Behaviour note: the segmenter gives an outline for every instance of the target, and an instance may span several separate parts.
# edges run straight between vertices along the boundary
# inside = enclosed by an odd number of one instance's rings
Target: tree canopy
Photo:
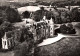
[[[0,9],[0,25],[3,21],[4,23],[4,20],[6,20],[12,23],[21,21],[20,14],[19,16],[18,11],[12,8],[5,6],[1,6]]]
[[[0,30],[3,30],[5,32],[11,31],[13,28],[12,24],[10,22],[4,21],[0,26]]]
[[[30,17],[30,13],[27,11],[26,11],[21,14],[23,14],[23,18],[29,18]]]
[[[78,8],[76,8],[72,9],[72,11],[70,12],[70,16],[72,21],[76,21],[79,22],[80,21],[79,17],[80,19],[80,11],[79,13]]]
[[[20,15],[19,15],[17,11],[9,7],[7,8],[6,9],[6,19],[10,22],[12,23],[21,21]]]
[[[45,7],[41,7],[41,9],[36,11],[35,13],[34,11],[33,18],[35,21],[39,21],[43,19],[43,16],[47,14],[48,11],[43,8]]]

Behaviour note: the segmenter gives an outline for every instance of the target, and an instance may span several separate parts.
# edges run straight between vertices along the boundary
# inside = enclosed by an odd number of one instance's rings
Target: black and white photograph
[[[80,56],[80,0],[0,0],[0,56]]]

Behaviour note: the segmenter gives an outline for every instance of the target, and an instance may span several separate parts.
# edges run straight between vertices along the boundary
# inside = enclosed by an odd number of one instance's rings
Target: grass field
[[[80,37],[74,37],[76,38],[70,37],[71,38],[67,37],[69,38],[64,38],[59,41],[52,44],[40,47],[36,48],[35,55],[36,56],[80,56]],[[11,52],[6,52],[4,53],[0,52],[0,56],[14,56],[14,55],[13,51],[9,51]]]
[[[36,52],[36,55],[39,56],[80,56],[80,37],[74,37],[76,38],[71,37],[69,38],[64,38],[57,42],[49,45],[40,47],[38,48],[39,50],[38,51],[40,52]],[[37,49],[36,48],[36,50],[37,50]]]
[[[14,56],[14,55],[13,51],[8,51],[10,52],[0,52],[0,56]]]
[[[36,48],[35,55],[37,55],[37,56],[80,56],[80,37],[74,37],[75,38],[71,37],[69,38],[69,37],[68,38],[63,38],[63,39],[61,39],[61,40],[52,44]],[[78,24],[76,24],[75,29],[77,29],[77,32],[80,35],[79,31],[80,32],[80,24],[78,23]],[[77,28],[78,28],[78,29]]]

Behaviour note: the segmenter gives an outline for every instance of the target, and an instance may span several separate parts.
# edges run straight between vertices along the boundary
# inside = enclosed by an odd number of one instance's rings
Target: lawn
[[[57,42],[49,45],[36,48],[35,55],[36,56],[36,55],[39,56],[80,56],[80,37],[74,37],[76,38],[70,37],[71,38],[67,37],[69,38],[64,38]]]
[[[14,56],[14,55],[13,51],[8,51],[10,52],[0,52],[0,56]]]

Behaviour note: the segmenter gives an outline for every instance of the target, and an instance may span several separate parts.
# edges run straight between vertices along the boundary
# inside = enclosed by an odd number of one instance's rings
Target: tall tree
[[[47,14],[48,11],[43,8],[45,7],[41,7],[41,9],[36,11],[37,12],[34,12],[33,18],[35,21],[39,21],[42,20],[44,15]]]
[[[0,29],[1,30],[5,31],[3,32],[11,31],[13,28],[12,24],[9,22],[5,21],[1,24]]]
[[[28,11],[24,11],[26,12],[23,12],[23,18],[29,18],[30,17],[30,13]]]
[[[73,8],[75,9],[72,9],[71,13],[70,11],[70,16],[72,21],[80,21],[80,11],[79,13],[78,8]]]
[[[18,11],[14,10],[13,8],[7,7],[5,11],[7,16],[6,19],[10,22],[12,23],[21,21],[20,14],[19,16]]]

